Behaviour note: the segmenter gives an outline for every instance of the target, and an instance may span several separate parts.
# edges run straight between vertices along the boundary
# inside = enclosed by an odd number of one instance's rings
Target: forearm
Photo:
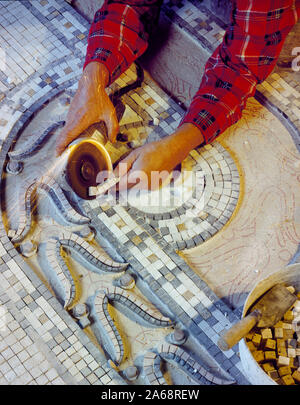
[[[191,150],[202,145],[204,142],[204,138],[200,130],[194,125],[190,123],[186,123],[179,127],[173,134],[169,135],[166,139],[166,144],[171,148],[170,152],[177,160],[176,164],[182,162],[187,156]]]
[[[147,1],[143,0],[133,0],[125,2],[121,1],[108,1],[106,0],[101,8],[96,13],[90,29],[88,40],[88,44],[84,68],[93,61],[100,63],[106,66],[109,73],[108,85],[117,79],[140,55],[144,53],[148,45],[148,39],[152,29],[156,24],[158,17],[162,0],[152,0]]]
[[[81,77],[79,81],[79,88],[83,87],[88,88],[91,86],[99,86],[102,88],[106,88],[109,82],[109,72],[107,68],[104,64],[97,62],[94,61],[86,65],[84,69]]]

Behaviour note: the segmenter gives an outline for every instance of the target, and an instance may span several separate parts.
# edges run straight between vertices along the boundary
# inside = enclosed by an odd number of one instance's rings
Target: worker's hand
[[[135,188],[154,190],[160,186],[176,166],[183,161],[191,150],[203,143],[204,139],[199,129],[192,124],[186,123],[181,126],[171,135],[160,140],[145,145],[133,151],[119,163],[115,170],[115,175],[121,177],[118,187],[119,191],[123,191],[130,188],[135,184]]]
[[[107,68],[103,65],[97,62],[91,62],[86,66],[78,84],[78,88],[70,106],[66,119],[65,125],[58,137],[56,143],[56,152],[59,156],[70,143],[74,140],[85,130],[91,125],[97,122],[104,121],[107,127],[109,140],[114,142],[118,133],[119,126],[115,109],[105,90],[109,79],[109,74]]]

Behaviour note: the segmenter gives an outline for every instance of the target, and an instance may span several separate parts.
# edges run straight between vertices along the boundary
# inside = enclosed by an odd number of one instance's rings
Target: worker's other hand
[[[109,79],[109,74],[107,68],[103,65],[97,62],[91,62],[86,66],[78,84],[78,88],[72,101],[67,115],[65,125],[58,137],[56,143],[56,152],[59,156],[70,143],[74,140],[85,130],[94,123],[104,121],[107,127],[109,141],[114,142],[118,133],[119,127],[118,121],[115,109],[105,90]]]
[[[191,123],[185,123],[180,127],[171,135],[164,138],[158,141],[152,142],[140,147],[133,151],[119,163],[115,170],[115,175],[120,177],[120,181],[118,187],[119,191],[127,190],[133,186],[139,189],[144,189],[155,190],[163,183],[175,167],[184,160],[190,151],[197,146],[203,143],[204,139],[199,129]]]

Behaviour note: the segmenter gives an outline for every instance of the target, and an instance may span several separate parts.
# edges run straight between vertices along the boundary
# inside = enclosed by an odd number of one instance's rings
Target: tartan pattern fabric
[[[216,81],[215,86],[217,88],[223,88],[227,90],[230,90],[232,86],[232,84],[226,81],[224,81],[218,78]]]
[[[106,61],[109,56],[111,55],[111,51],[107,49],[103,48],[96,48],[95,51],[94,51],[91,59],[94,60],[96,60],[100,59],[102,61]]]
[[[116,1],[106,0],[101,8],[96,12],[89,31],[87,51],[83,70],[91,61],[97,61],[106,65],[110,75],[109,85],[120,76],[138,57],[144,53],[148,45],[148,39],[157,21],[162,0],[147,0]]]
[[[280,43],[282,39],[281,33],[282,32],[278,31],[272,34],[266,34],[265,36],[266,46],[273,45]]]
[[[92,38],[103,35],[104,33],[104,32],[103,28],[100,29],[95,31],[90,34],[90,38]]]
[[[191,123],[197,126],[204,136],[204,143],[211,143],[230,126],[238,121],[249,97],[254,95],[257,84],[265,80],[274,68],[287,35],[299,18],[300,10],[300,0],[232,0],[232,8],[231,23],[227,28],[222,42],[207,61],[199,89],[193,98],[190,106],[180,124]],[[162,1],[149,0],[122,1],[113,1],[107,0],[101,9],[96,12],[95,17],[90,29],[86,58],[84,68],[90,62],[95,60],[105,64],[110,74],[110,83],[126,70],[134,60],[144,53],[148,45],[148,38],[157,21]]]
[[[202,130],[206,130],[210,125],[212,125],[215,120],[215,116],[214,118],[208,111],[203,109],[204,110],[199,111],[197,115],[194,119],[194,121],[197,125],[197,126],[201,127]]]
[[[281,18],[281,14],[282,14],[284,10],[283,8],[279,8],[279,9],[272,10],[267,13],[267,21]]]

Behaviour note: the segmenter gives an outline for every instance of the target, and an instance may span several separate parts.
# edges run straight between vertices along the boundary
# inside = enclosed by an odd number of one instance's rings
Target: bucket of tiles
[[[283,326],[284,328],[277,328],[277,330],[282,329],[292,336],[285,335],[280,338],[276,337],[275,331],[274,327],[269,328],[272,334],[269,337],[271,341],[276,341],[276,346],[273,348],[276,353],[276,358],[267,360],[261,356],[267,351],[264,348],[266,343],[263,340],[255,342],[255,349],[251,343],[251,335],[254,331],[253,328],[249,335],[239,342],[239,348],[242,364],[246,374],[250,382],[255,385],[269,385],[286,384],[284,377],[286,377],[286,372],[296,376],[299,365],[295,364],[299,361],[299,356],[291,357],[295,354],[299,352],[299,341],[300,331],[299,326],[300,316],[299,307],[295,305],[291,311],[293,315],[293,319],[285,320],[284,318],[279,326]],[[276,284],[283,283],[288,286],[294,287],[296,295],[298,293],[298,301],[299,303],[300,280],[300,264],[294,264],[284,268],[258,283],[249,294],[243,308],[243,317],[247,314],[248,310],[257,299]],[[284,365],[278,362],[278,345],[283,341],[284,345],[282,354],[286,354],[286,356],[281,356],[281,361],[285,361],[283,358],[289,359],[289,364]],[[289,345],[295,350],[294,354],[288,352]],[[299,384],[296,378],[293,383]],[[280,367],[284,371],[279,371]],[[283,372],[285,375],[279,375]],[[292,347],[294,342],[295,348]]]

